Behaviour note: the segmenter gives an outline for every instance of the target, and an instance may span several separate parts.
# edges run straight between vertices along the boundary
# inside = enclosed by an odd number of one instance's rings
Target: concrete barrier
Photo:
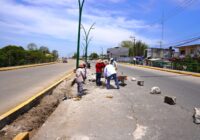
[[[1,129],[6,125],[10,123],[14,120],[20,115],[26,112],[31,108],[39,103],[40,99],[49,93],[59,84],[64,80],[68,78],[73,75],[73,70],[72,70],[60,78],[52,84],[47,87],[33,96],[29,99],[15,107],[7,112],[0,116],[0,129]]]

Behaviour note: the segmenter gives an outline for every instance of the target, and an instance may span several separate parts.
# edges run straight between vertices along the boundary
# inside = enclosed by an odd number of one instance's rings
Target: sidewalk
[[[61,103],[53,114],[49,118],[46,122],[40,129],[37,134],[33,138],[33,140],[46,140],[44,139],[53,140],[94,140],[92,139],[99,140],[120,140],[133,139],[132,133],[133,133],[136,127],[136,123],[132,116],[133,114],[131,106],[127,106],[127,103],[123,101],[119,94],[119,90],[115,89],[108,90],[104,87],[96,87],[95,82],[91,82],[87,81],[87,83],[84,87],[84,89],[87,89],[87,95],[83,96],[80,101],[74,101],[73,99],[67,100]],[[76,84],[73,88],[73,92],[76,93]]]

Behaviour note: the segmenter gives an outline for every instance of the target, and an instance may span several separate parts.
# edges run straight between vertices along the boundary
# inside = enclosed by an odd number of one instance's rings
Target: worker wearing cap
[[[112,78],[115,82],[116,87],[117,85],[117,89],[121,88],[119,86],[118,78],[117,77],[117,73],[114,66],[111,64],[110,65],[107,61],[106,66],[104,69],[104,76],[106,79],[106,85],[107,89],[110,89],[110,81]]]
[[[110,64],[114,66],[115,70],[117,70],[117,62],[113,59],[115,58],[111,58],[110,60]]]
[[[84,65],[82,64],[80,64],[76,71],[76,80],[77,86],[78,96],[82,96],[84,94],[83,91],[83,83],[85,78]]]

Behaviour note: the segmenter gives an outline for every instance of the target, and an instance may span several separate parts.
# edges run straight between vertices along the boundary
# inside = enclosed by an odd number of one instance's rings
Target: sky
[[[169,47],[173,41],[173,43],[200,35],[200,7],[199,9],[200,0],[85,0],[82,18],[82,24],[87,31],[93,23],[95,23],[94,28],[90,31],[90,36],[92,39],[89,45],[89,53],[95,52],[99,54],[103,51],[106,53],[107,48],[115,47],[120,45],[121,41],[126,40],[131,40],[130,36],[142,41],[149,45],[149,47],[159,47],[159,43],[162,39],[162,26],[163,28],[163,47]],[[1,48],[7,45],[19,45],[26,48],[29,43],[35,43],[38,47],[42,46],[46,46],[52,50],[58,50],[60,56],[71,56],[77,49],[77,42],[78,20],[79,13],[78,0],[0,0],[0,48]],[[83,29],[81,35],[81,52],[82,54],[84,40],[83,37]]]

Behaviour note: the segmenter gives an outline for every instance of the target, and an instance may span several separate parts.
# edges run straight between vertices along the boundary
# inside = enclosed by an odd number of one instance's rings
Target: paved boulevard
[[[39,91],[40,91],[45,87],[46,87],[50,84],[75,67],[75,61],[71,61],[68,63],[61,63],[43,66],[29,68],[14,70],[8,71],[4,71],[0,72],[0,114],[1,114],[7,111],[13,107],[24,101],[32,96]]]

